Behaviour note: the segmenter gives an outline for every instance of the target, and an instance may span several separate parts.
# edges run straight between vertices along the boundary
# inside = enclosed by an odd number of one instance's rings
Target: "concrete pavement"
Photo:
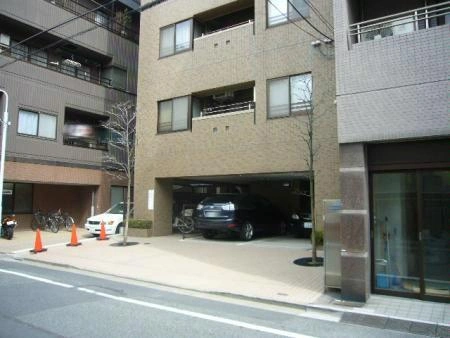
[[[83,229],[78,229],[78,238],[83,244],[78,247],[65,247],[70,240],[70,232],[63,230],[58,233],[42,232],[43,246],[49,249],[46,253],[32,254],[28,253],[34,244],[35,233],[30,231],[17,232],[12,241],[0,240],[0,252],[7,253],[19,259],[33,260],[44,263],[70,266],[75,268],[202,292],[226,294],[267,301],[285,303],[295,306],[340,312],[348,319],[363,325],[380,325],[384,327],[399,327],[409,332],[416,332],[434,336],[450,337],[450,305],[445,304],[377,295],[373,295],[366,304],[359,306],[345,306],[338,301],[339,295],[324,294],[324,271],[322,267],[302,267],[292,263],[298,258],[311,256],[310,245],[308,240],[285,237],[261,238],[248,242],[243,242],[227,239],[206,240],[198,236],[190,236],[184,240],[179,234],[163,237],[141,238],[128,238],[136,244],[125,247],[112,245],[122,241],[122,236],[113,236],[107,241],[98,241]],[[323,252],[319,251],[319,255],[323,257]]]

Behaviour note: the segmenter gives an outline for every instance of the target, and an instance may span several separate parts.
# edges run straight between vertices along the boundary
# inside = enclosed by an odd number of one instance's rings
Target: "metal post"
[[[0,89],[0,93],[4,95],[5,97],[5,107],[3,115],[2,124],[2,140],[1,147],[0,170],[0,217],[2,216],[2,212],[3,190],[4,170],[5,162],[6,144],[7,128],[9,124],[8,115],[8,95],[6,91]]]

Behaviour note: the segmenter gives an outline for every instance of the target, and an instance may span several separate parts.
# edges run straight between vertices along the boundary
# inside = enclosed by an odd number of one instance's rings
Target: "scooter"
[[[3,218],[1,225],[0,236],[9,240],[13,239],[14,230],[17,225],[17,221],[16,220],[15,215],[8,215]]]

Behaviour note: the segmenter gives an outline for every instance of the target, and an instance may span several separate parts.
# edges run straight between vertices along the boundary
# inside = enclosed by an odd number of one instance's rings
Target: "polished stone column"
[[[359,143],[355,144],[340,144],[340,176],[342,205],[341,224],[341,293],[343,300],[351,301],[364,302],[367,300],[370,294],[370,241],[369,198],[369,183],[364,144]]]

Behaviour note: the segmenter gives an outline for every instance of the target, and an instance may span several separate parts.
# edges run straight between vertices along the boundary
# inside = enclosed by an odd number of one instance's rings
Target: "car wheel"
[[[242,225],[240,233],[240,239],[245,241],[249,241],[253,238],[254,234],[254,229],[251,223],[250,222],[246,222]]]
[[[282,221],[281,220],[278,226],[277,233],[279,235],[286,235],[288,231],[287,227],[286,222]]]
[[[124,228],[123,224],[119,224],[116,228],[115,234],[123,234]]]
[[[205,239],[212,239],[216,234],[216,232],[211,230],[205,230],[207,231],[203,231],[202,234]]]

